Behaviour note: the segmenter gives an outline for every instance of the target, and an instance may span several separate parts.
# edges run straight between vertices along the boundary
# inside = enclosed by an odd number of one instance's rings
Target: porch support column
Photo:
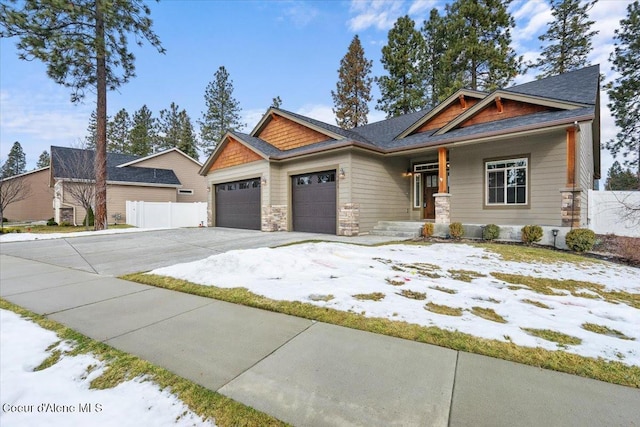
[[[438,193],[447,193],[447,149],[443,147],[440,147],[438,152],[439,182]]]
[[[581,198],[582,190],[576,186],[576,134],[579,128],[571,126],[566,129],[566,171],[567,171],[565,188],[560,189],[561,195],[561,226],[566,227],[576,228],[581,226]]]

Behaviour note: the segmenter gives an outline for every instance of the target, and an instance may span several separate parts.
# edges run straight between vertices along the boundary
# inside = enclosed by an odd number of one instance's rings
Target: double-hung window
[[[485,173],[486,193],[485,198],[487,206],[516,205],[527,205],[528,201],[527,186],[528,164],[528,157],[502,160],[490,161],[485,161]]]

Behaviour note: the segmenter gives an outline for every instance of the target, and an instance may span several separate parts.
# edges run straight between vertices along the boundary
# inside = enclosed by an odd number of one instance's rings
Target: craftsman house
[[[204,179],[198,173],[202,165],[197,161],[176,148],[143,157],[123,154],[107,153],[107,218],[110,223],[126,223],[126,201],[169,202],[203,202],[207,200],[207,189]],[[51,146],[51,166],[24,174],[25,183],[31,188],[29,197],[8,207],[4,216],[11,220],[45,220],[53,217],[56,222],[80,225],[87,214],[81,204],[73,194],[94,183],[94,151],[72,148]]]
[[[288,230],[354,235],[370,232],[378,221],[432,221],[439,225],[447,223],[517,225],[533,224],[560,227],[586,226],[587,191],[600,176],[599,66],[592,67],[487,93],[461,89],[432,110],[420,111],[347,130],[287,111],[271,107],[250,133],[228,132],[201,168],[200,174],[206,177],[209,193],[210,225],[271,231]]]

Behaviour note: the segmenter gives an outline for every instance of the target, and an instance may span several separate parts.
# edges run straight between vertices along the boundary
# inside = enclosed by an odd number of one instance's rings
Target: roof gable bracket
[[[498,113],[503,113],[504,110],[503,107],[502,101],[500,97],[499,96],[495,98],[496,108],[497,106]]]
[[[467,106],[464,94],[460,94],[459,97],[460,104],[463,109],[466,109],[467,107]]]

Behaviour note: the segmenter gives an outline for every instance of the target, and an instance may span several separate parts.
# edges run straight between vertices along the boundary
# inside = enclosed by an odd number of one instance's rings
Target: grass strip
[[[530,304],[540,308],[547,309],[551,309],[551,307],[539,301],[528,299],[521,299],[522,302]]]
[[[157,383],[160,389],[168,389],[187,405],[191,411],[206,419],[213,419],[219,427],[233,426],[259,427],[264,426],[286,426],[288,425],[270,416],[182,378],[163,368],[153,365],[149,362],[89,338],[56,322],[29,311],[0,298],[0,308],[12,311],[57,334],[61,340],[73,342],[72,349],[63,353],[72,356],[91,353],[98,359],[105,362],[106,368],[103,374],[93,380],[89,387],[93,389],[107,389],[112,388],[125,381],[142,376]],[[55,364],[63,355],[54,353],[37,368],[44,369]]]
[[[625,334],[617,330],[608,327],[604,325],[599,325],[591,323],[584,323],[580,326],[586,330],[592,332],[617,338],[625,340],[635,340],[635,338],[626,336]]]
[[[582,339],[575,337],[559,332],[547,329],[520,328],[531,335],[550,341],[555,342],[562,346],[571,345],[578,345],[582,343]]]
[[[450,273],[452,279],[462,281],[469,283],[476,278],[487,277],[484,274],[477,272],[469,270],[456,270],[452,269],[447,271]]]
[[[484,319],[500,323],[507,323],[506,319],[505,319],[494,311],[494,309],[475,306],[469,311],[473,314]]]
[[[352,297],[358,300],[369,300],[378,301],[384,299],[386,295],[384,293],[378,292],[373,292],[375,293],[363,294],[358,294],[352,295]]]
[[[432,312],[438,314],[453,316],[462,316],[463,310],[460,308],[443,305],[436,304],[431,301],[424,306],[425,310],[431,311]]]
[[[527,246],[492,243],[471,243],[472,246],[480,247],[499,255],[502,260],[507,261],[531,263],[532,262],[538,262],[548,264],[552,264],[560,262],[565,262],[580,265],[606,264],[603,261],[568,252],[561,251],[545,248]]]
[[[445,330],[434,326],[429,327],[381,318],[372,318],[352,313],[295,301],[278,301],[254,294],[244,288],[223,289],[212,286],[204,286],[164,276],[145,274],[131,274],[122,277],[123,279],[154,286],[262,309],[370,332],[436,345],[461,351],[489,356],[537,367],[558,371],[617,384],[640,388],[640,367],[627,365],[620,362],[590,358],[560,351],[550,351],[545,349],[518,346],[512,343],[480,338],[456,331]]]

